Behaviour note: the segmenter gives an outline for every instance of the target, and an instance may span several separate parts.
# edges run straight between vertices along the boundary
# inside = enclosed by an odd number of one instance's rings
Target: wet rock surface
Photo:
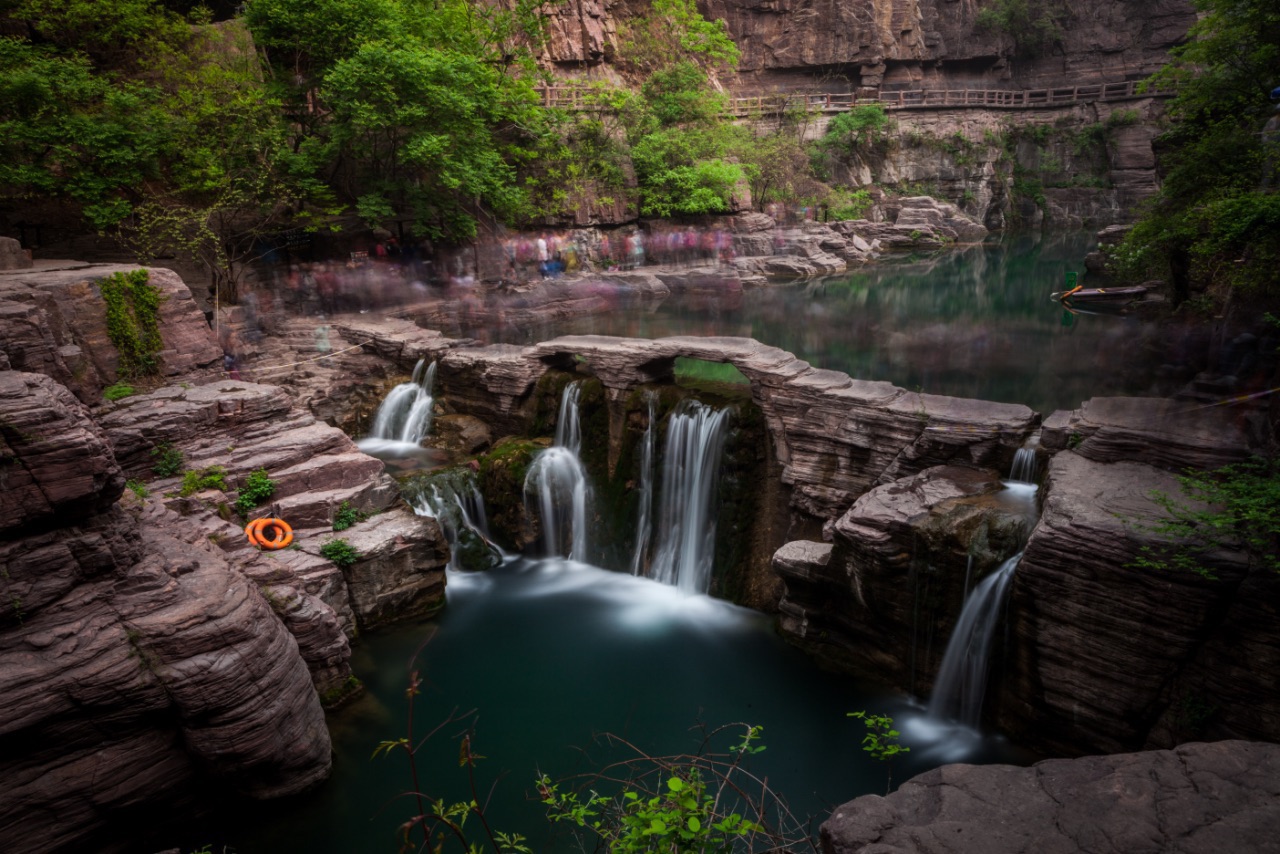
[[[1216,854],[1227,851],[1280,852],[1274,829],[1280,821],[1280,745],[1236,741],[1185,744],[1173,750],[1042,761],[1031,767],[950,765],[919,775],[885,798],[869,795],[842,805],[820,828],[823,854],[912,854],[916,852],[1031,852],[1071,854],[1081,851],[1113,851],[1128,854]]]

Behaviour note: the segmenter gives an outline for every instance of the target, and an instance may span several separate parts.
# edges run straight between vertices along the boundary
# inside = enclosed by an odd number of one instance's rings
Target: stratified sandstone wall
[[[108,833],[119,811],[141,802],[181,803],[200,779],[257,798],[300,792],[328,776],[331,750],[322,708],[297,644],[259,592],[208,542],[193,544],[173,537],[162,527],[139,524],[140,505],[116,505],[125,484],[105,434],[67,390],[46,376],[7,370],[0,377],[0,541],[0,697],[0,780],[0,848],[9,852],[83,850],[84,840]]]

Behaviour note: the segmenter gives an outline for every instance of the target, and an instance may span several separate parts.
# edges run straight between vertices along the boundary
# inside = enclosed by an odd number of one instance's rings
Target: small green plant
[[[240,488],[235,504],[237,510],[242,516],[246,516],[274,494],[276,482],[269,477],[268,472],[264,469],[259,469],[252,472],[246,477],[245,482]]]
[[[161,290],[149,284],[149,274],[144,268],[128,272],[117,272],[101,280],[99,288],[106,307],[106,321],[108,337],[119,353],[119,372],[122,376],[135,377],[155,373],[159,367],[155,357],[163,345],[158,326],[159,307],[164,298]]]
[[[146,499],[150,495],[149,490],[143,482],[131,479],[126,482],[125,487],[131,491],[140,499]]]
[[[1067,445],[1068,449],[1074,450],[1080,446],[1084,440],[1084,437],[1078,432],[1072,432],[1068,438]]]
[[[334,513],[332,528],[335,532],[345,530],[365,520],[369,517],[368,513],[353,508],[348,501],[343,501]]]
[[[1211,471],[1189,471],[1178,478],[1183,494],[1177,498],[1158,491],[1151,498],[1167,512],[1168,518],[1148,528],[1152,532],[1176,540],[1178,544],[1164,547],[1145,546],[1131,566],[1161,570],[1174,569],[1192,572],[1208,580],[1216,580],[1217,576],[1204,560],[1210,553],[1222,549],[1242,549],[1252,565],[1280,574],[1280,514],[1275,513],[1280,504],[1280,461],[1254,458],[1246,462],[1230,465]]]
[[[764,850],[783,851],[811,842],[765,783],[741,767],[744,759],[765,749],[757,743],[761,727],[735,723],[731,728],[743,727],[743,737],[724,754],[705,753],[675,757],[650,757],[613,735],[607,741],[634,750],[637,757],[612,764],[602,773],[588,776],[588,783],[568,792],[544,774],[536,780],[538,791],[552,821],[570,824],[593,836],[602,848],[611,852],[722,852]],[[620,791],[612,797],[601,794],[595,786],[621,783]],[[584,850],[591,850],[589,840],[578,840]],[[766,815],[778,824],[767,826]]]
[[[339,538],[324,543],[320,548],[320,554],[338,566],[344,568],[351,566],[359,560],[361,556],[359,552],[344,539]]]
[[[886,794],[892,789],[892,759],[898,755],[909,752],[910,748],[901,745],[898,740],[901,732],[893,728],[893,719],[889,716],[870,714],[864,711],[847,713],[848,717],[856,718],[862,721],[867,729],[862,741],[863,749],[875,759],[885,763],[888,774]]]
[[[197,470],[184,471],[182,485],[179,493],[182,497],[186,497],[207,489],[216,489],[220,491],[225,491],[227,487],[225,481],[226,469],[218,464]]]
[[[105,388],[103,392],[104,399],[113,402],[131,396],[136,393],[135,388],[131,385],[123,383],[117,383]]]
[[[159,477],[171,477],[184,469],[185,459],[182,451],[173,447],[167,442],[162,442],[151,450],[151,455],[154,459],[152,470]]]

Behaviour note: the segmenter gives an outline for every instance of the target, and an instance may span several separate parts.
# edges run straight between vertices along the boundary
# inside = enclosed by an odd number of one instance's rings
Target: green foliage
[[[103,398],[109,401],[116,401],[131,396],[136,393],[135,388],[131,385],[119,382],[107,387],[103,391]]]
[[[765,822],[766,814],[772,813],[781,824],[793,819],[762,782],[745,771],[742,761],[765,748],[757,743],[762,728],[742,725],[743,737],[724,754],[703,754],[666,758],[649,757],[637,751],[636,758],[612,765],[605,774],[589,776],[588,784],[571,789],[543,774],[537,780],[538,793],[552,821],[576,827],[585,838],[578,841],[587,850],[592,846],[591,838],[611,852],[720,852],[760,850],[793,850],[790,846],[807,842],[801,830],[781,831]],[[609,783],[615,794],[601,794],[596,785]],[[761,800],[753,800],[746,791],[762,791]],[[608,740],[634,748],[613,736]]]
[[[344,539],[332,539],[324,544],[319,549],[321,555],[338,566],[344,568],[351,566],[361,558],[361,554]]]
[[[828,208],[828,218],[835,221],[861,219],[874,203],[868,191],[864,189],[852,190],[838,188],[832,190],[826,201]]]
[[[1131,273],[1168,277],[1177,302],[1204,288],[1240,288],[1268,294],[1280,292],[1274,266],[1280,257],[1280,233],[1274,227],[1280,134],[1262,132],[1269,118],[1276,116],[1267,96],[1276,82],[1275,69],[1280,66],[1280,9],[1265,0],[1201,0],[1201,16],[1191,28],[1189,41],[1173,50],[1173,60],[1148,82],[1152,87],[1177,91],[1168,108],[1172,122],[1160,139],[1161,189],[1129,236],[1127,254],[1146,253],[1148,265]]]
[[[276,487],[276,482],[270,478],[268,472],[264,469],[259,469],[249,473],[239,491],[235,504],[237,510],[241,516],[248,516],[255,508],[263,503],[273,495]]]
[[[134,493],[140,499],[146,499],[150,494],[149,490],[143,482],[131,479],[126,481],[125,487]]]
[[[167,442],[162,442],[152,449],[150,453],[154,460],[152,470],[158,477],[168,477],[176,474],[182,470],[185,464],[185,460],[182,450],[173,447]]]
[[[1255,457],[1247,462],[1225,466],[1214,471],[1190,471],[1178,478],[1183,494],[1177,497],[1157,492],[1151,497],[1168,513],[1168,518],[1148,528],[1153,532],[1177,541],[1175,545],[1167,547],[1146,547],[1133,565],[1161,571],[1171,569],[1192,572],[1208,580],[1216,580],[1216,575],[1204,560],[1211,552],[1226,548],[1242,548],[1253,566],[1280,573],[1280,514],[1275,513],[1280,504],[1280,462]]]
[[[910,748],[903,746],[899,743],[900,732],[893,728],[893,719],[888,716],[872,714],[863,711],[847,713],[848,717],[859,719],[865,724],[866,732],[862,740],[863,750],[867,752],[875,759],[886,763],[888,778],[886,793],[891,789],[892,783],[891,763],[894,757],[910,751]]]
[[[343,501],[334,513],[332,528],[335,532],[345,530],[365,520],[369,517],[368,513],[353,508],[348,501]]]
[[[183,473],[182,485],[179,494],[183,497],[187,497],[200,491],[210,489],[225,491],[227,487],[225,479],[226,471],[224,467],[219,465],[214,465],[198,470],[188,470]]]
[[[154,373],[159,369],[155,357],[163,345],[159,330],[158,315],[163,296],[159,289],[149,285],[149,273],[143,268],[126,273],[117,272],[101,280],[99,284],[102,297],[106,305],[106,321],[108,337],[119,352],[119,373],[124,376],[135,377]]]
[[[1003,34],[1014,41],[1016,54],[1024,56],[1037,56],[1048,50],[1062,35],[1048,0],[994,0],[978,12],[975,23],[979,29]]]
[[[738,48],[728,34],[727,24],[721,19],[709,20],[700,15],[694,0],[652,0],[649,14],[631,18],[620,25],[621,43],[618,58],[621,63],[645,74],[666,67],[673,62],[690,61],[705,71],[730,70],[736,68],[739,58]]]
[[[834,116],[818,146],[839,156],[847,158],[866,154],[887,143],[887,132],[891,125],[883,106],[878,104],[857,106],[851,111]]]

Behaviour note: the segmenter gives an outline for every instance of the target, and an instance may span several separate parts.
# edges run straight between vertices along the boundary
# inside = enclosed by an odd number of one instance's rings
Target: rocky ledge
[[[823,854],[878,854],[1028,852],[1039,854],[1074,854],[1081,851],[1132,854],[1209,854],[1280,851],[1276,828],[1280,823],[1280,745],[1237,741],[1186,744],[1172,750],[1042,761],[1030,767],[949,765],[919,775],[886,797],[866,795],[840,806],[820,828]]]

